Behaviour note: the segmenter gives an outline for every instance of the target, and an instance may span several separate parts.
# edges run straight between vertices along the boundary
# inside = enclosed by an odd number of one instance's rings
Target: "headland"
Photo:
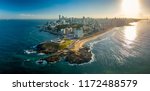
[[[86,17],[80,18],[72,18],[74,17],[69,18],[59,15],[59,19],[55,21],[51,21],[42,26],[39,26],[40,30],[43,31],[56,35],[60,37],[58,39],[54,41],[54,40],[37,45],[37,52],[40,53],[44,53],[50,55],[46,58],[42,59],[39,60],[45,60],[49,63],[51,63],[63,60],[70,63],[71,64],[80,64],[90,62],[90,61],[92,58],[92,53],[90,49],[84,44],[86,43],[93,40],[97,38],[102,34],[113,28],[118,27],[124,26],[128,26],[133,22],[137,22],[141,19],[137,19],[115,18],[109,18],[111,19],[105,18],[101,19],[85,18]]]

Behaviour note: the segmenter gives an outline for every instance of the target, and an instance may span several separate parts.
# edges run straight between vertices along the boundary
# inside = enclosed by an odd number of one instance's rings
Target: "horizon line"
[[[0,20],[58,20],[60,18],[0,18]],[[103,17],[97,18],[89,17],[85,17],[86,18],[100,19],[115,19],[113,18],[120,19],[149,19],[147,18],[137,18],[129,17],[131,18],[127,17],[129,18],[125,17]],[[73,17],[74,18],[80,19],[84,18],[82,17]],[[72,17],[67,17],[68,18],[72,18]]]

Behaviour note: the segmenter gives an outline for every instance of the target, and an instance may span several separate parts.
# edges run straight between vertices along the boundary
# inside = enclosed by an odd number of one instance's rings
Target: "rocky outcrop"
[[[54,56],[50,56],[44,59],[45,60],[50,63],[53,63],[59,61],[60,59],[59,55],[52,55]]]
[[[35,48],[37,48],[37,52],[39,53],[52,54],[46,58],[45,58],[41,60],[45,60],[49,63],[54,63],[60,61],[61,58],[65,58],[65,60],[71,64],[80,64],[89,62],[91,60],[92,54],[89,48],[85,47],[78,50],[80,51],[75,52],[77,51],[74,51],[67,49],[60,50],[59,48],[59,44],[57,43],[52,42],[48,42],[46,43],[40,44]]]
[[[57,52],[59,48],[59,44],[54,42],[45,42],[47,43],[43,43],[38,45],[37,46],[36,48],[38,53],[43,53],[48,54]]]
[[[85,47],[85,48],[80,49],[78,52],[74,52],[72,51],[68,52],[68,55],[66,57],[66,61],[70,63],[71,64],[80,64],[89,62],[91,60],[92,54],[90,50],[90,49]]]

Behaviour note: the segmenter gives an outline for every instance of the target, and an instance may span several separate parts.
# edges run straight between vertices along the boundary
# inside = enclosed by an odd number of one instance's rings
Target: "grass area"
[[[59,48],[59,47],[58,43],[46,43],[42,46],[45,48],[57,48],[55,49]]]
[[[61,25],[57,25],[56,28],[58,30],[64,29],[70,27],[79,29],[80,28],[84,25],[81,24],[65,24]]]
[[[60,49],[64,49],[70,46],[73,42],[72,40],[68,39],[67,40],[66,38],[62,40],[62,43],[60,43],[59,48]]]

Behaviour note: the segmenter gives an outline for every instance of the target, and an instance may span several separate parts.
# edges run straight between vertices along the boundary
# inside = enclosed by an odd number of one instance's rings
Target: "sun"
[[[122,13],[125,17],[129,17],[134,18],[138,17],[140,13],[140,1],[138,0],[122,0]]]

